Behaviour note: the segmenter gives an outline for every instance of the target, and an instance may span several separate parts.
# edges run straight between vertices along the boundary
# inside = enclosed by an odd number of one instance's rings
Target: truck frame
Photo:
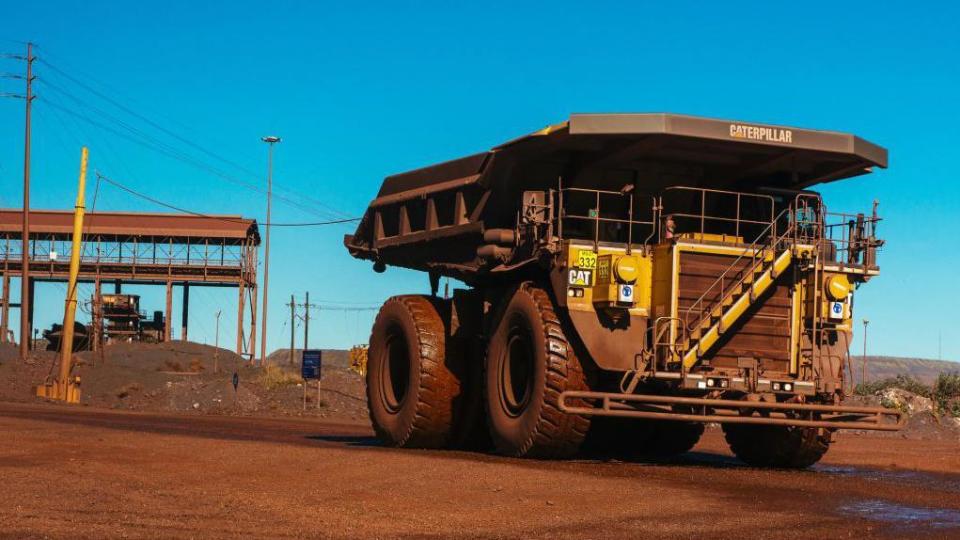
[[[870,213],[831,213],[813,186],[856,176],[887,165],[887,150],[850,134],[668,114],[573,114],[568,120],[472,156],[388,177],[345,245],[353,256],[371,261],[377,273],[391,265],[427,272],[432,294],[397,296],[386,301],[372,328],[366,378],[370,414],[376,434],[387,444],[408,447],[488,447],[511,456],[566,457],[585,449],[668,456],[690,450],[708,423],[719,423],[735,455],[755,466],[807,467],[825,453],[836,429],[898,430],[905,418],[895,409],[843,405],[849,384],[854,289],[879,274],[876,201]],[[445,299],[438,296],[441,276],[467,284]]]

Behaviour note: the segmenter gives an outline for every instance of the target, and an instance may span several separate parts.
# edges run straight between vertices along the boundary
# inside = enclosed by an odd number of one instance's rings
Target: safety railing
[[[678,344],[686,341],[687,333],[687,327],[684,321],[677,317],[660,316],[656,319],[650,329],[651,335],[650,342],[653,353],[653,357],[650,367],[651,374],[655,377],[661,364],[665,365],[679,358],[680,353],[677,349]]]
[[[80,257],[82,264],[109,264],[214,267],[233,268],[242,267],[245,262],[245,246],[229,245],[191,245],[159,243],[155,245],[146,243],[142,244],[107,242],[87,242],[82,245]],[[29,260],[35,264],[68,263],[72,255],[72,247],[69,241],[32,240],[30,244]],[[10,240],[0,250],[0,266],[5,262],[17,263],[21,260],[22,252],[19,240]]]
[[[631,189],[616,191],[566,187],[561,187],[551,193],[557,200],[551,207],[556,209],[556,234],[560,239],[567,238],[590,239],[597,247],[601,241],[625,243],[629,249],[636,244],[648,244],[656,235],[657,198],[651,195],[636,196]]]
[[[728,296],[731,290],[746,277],[756,272],[763,263],[769,249],[775,252],[794,239],[795,224],[788,219],[787,229],[778,235],[777,226],[781,219],[791,215],[792,207],[782,211],[759,233],[754,241],[746,247],[716,279],[684,312],[684,323],[689,331],[696,328],[713,309]],[[708,299],[717,299],[707,305]],[[746,264],[741,263],[746,260]]]
[[[875,203],[872,215],[828,212],[819,196],[814,194],[799,194],[793,204],[794,210],[790,217],[795,224],[795,240],[799,243],[816,245],[824,262],[837,263],[850,266],[876,266],[876,251],[883,245],[883,241],[876,238],[877,225],[882,220],[877,215]]]
[[[768,229],[770,224],[775,220],[776,202],[771,195],[682,186],[675,186],[664,189],[661,195],[660,223],[659,232],[661,240],[669,239],[683,233],[699,234],[701,238],[706,234],[729,234],[735,237],[740,237],[749,234],[749,230]]]
[[[827,222],[824,226],[824,243],[829,260],[849,266],[866,266],[871,267],[877,264],[876,252],[883,245],[883,241],[876,238],[876,228],[881,219],[875,215],[867,217],[863,214],[827,213],[825,217]]]

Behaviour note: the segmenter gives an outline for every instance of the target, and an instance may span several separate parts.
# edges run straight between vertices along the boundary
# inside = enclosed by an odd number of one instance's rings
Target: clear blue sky
[[[870,318],[870,353],[936,358],[940,333],[944,358],[960,359],[957,229],[960,194],[955,159],[960,121],[960,5],[954,2],[901,3],[893,9],[874,2],[643,3],[639,2],[437,3],[205,2],[6,2],[0,18],[0,51],[20,51],[16,40],[38,42],[40,57],[102,89],[126,105],[252,171],[265,171],[266,150],[259,136],[278,134],[275,181],[294,199],[303,194],[345,214],[360,215],[385,175],[474,152],[581,112],[676,112],[853,132],[890,149],[890,169],[822,189],[832,210],[868,210],[874,197],[880,200],[887,246],[881,260],[882,276],[859,291],[856,316]],[[36,106],[33,200],[37,208],[71,208],[81,143],[90,146],[92,166],[167,201],[199,211],[239,213],[264,220],[264,203],[258,194],[59,113],[42,98],[75,110],[79,105],[39,82]],[[373,305],[392,294],[427,290],[426,276],[393,268],[381,277],[347,255],[340,241],[348,226],[274,231],[269,347],[281,347],[289,338],[284,303],[308,290],[317,303],[349,302]],[[0,207],[20,205],[22,103],[0,98]],[[311,327],[311,345],[338,348],[365,341],[374,313],[320,312]],[[190,337],[212,342],[214,311],[224,309],[223,340],[233,344],[236,293],[211,289],[191,295]],[[37,326],[45,327],[58,318],[64,289],[50,284],[38,290]],[[107,186],[100,193],[98,209],[159,210]],[[40,64],[37,75],[106,111],[115,111]],[[221,164],[137,122],[155,136],[247,182],[264,180]],[[333,213],[324,208],[311,213],[277,202],[275,221],[310,221]],[[161,309],[163,288],[131,289],[144,294],[146,309]],[[0,92],[20,91],[19,82],[0,78]],[[0,72],[19,70],[17,63],[0,59]]]

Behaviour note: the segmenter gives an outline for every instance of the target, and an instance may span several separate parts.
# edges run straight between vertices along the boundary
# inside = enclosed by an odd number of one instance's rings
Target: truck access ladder
[[[682,367],[686,369],[691,367],[714,346],[725,332],[730,329],[771,286],[779,275],[788,268],[793,260],[793,244],[787,241],[793,233],[792,219],[786,231],[767,245],[761,244],[761,240],[785,213],[781,213],[768,227],[721,275],[687,310],[687,321],[697,312],[700,317],[689,327],[689,331],[680,348],[682,356]],[[715,295],[719,297],[709,308],[700,310],[707,299]],[[745,268],[737,272],[744,258],[750,259]]]

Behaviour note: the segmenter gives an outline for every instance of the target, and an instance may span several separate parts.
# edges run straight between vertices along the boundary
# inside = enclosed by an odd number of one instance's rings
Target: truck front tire
[[[781,468],[807,468],[819,461],[829,448],[830,432],[824,429],[789,426],[722,424],[725,437],[733,453],[740,459],[749,465],[756,467]]]
[[[447,446],[450,440],[454,421],[454,402],[461,389],[459,380],[446,363],[446,330],[442,313],[441,301],[418,295],[392,297],[385,302],[376,318],[371,335],[366,379],[369,414],[377,437],[386,444],[394,447],[441,448]]]
[[[486,357],[484,399],[487,410],[491,437],[497,453],[519,457],[562,458],[576,454],[591,423],[586,417],[564,413],[559,408],[558,396],[566,390],[587,390],[582,366],[564,332],[549,295],[544,289],[525,283],[515,290],[501,314],[490,338]]]

